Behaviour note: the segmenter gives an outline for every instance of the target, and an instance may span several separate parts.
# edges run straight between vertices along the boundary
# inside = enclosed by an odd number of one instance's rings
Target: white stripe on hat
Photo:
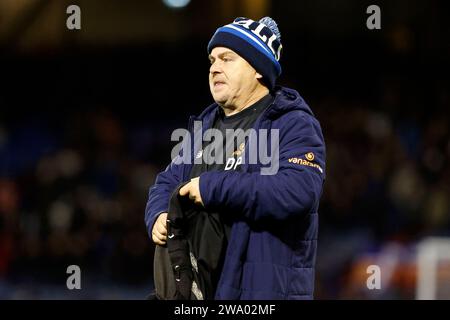
[[[256,43],[262,48],[269,54],[272,56],[273,56],[272,52],[267,49],[264,45],[262,45],[260,41],[259,41],[252,35],[250,33],[243,30],[237,27],[232,24],[229,24],[224,27],[228,27],[238,31],[243,34],[249,38],[254,42]]]

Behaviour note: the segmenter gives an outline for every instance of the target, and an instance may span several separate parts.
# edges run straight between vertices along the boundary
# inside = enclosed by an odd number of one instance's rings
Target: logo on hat
[[[241,17],[234,20],[233,24],[241,26],[247,29],[257,36],[271,51],[277,61],[279,61],[281,53],[282,46],[279,40],[280,35],[275,23],[272,19],[268,18],[265,20],[262,19],[258,22],[248,18]],[[265,21],[272,23],[273,28],[270,28],[264,24],[264,20]]]

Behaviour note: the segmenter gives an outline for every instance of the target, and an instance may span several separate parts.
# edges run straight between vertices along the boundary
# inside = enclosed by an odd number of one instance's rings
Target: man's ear
[[[260,73],[256,73],[256,79],[261,80],[263,78],[261,74]]]

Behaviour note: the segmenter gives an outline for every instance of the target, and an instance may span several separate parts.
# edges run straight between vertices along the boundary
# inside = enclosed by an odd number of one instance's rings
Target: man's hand
[[[166,244],[167,236],[167,213],[161,213],[154,224],[152,231],[152,239],[155,244],[160,245],[164,245]]]
[[[179,194],[182,196],[188,195],[190,199],[194,201],[194,203],[198,204],[199,205],[204,206],[201,196],[199,186],[199,181],[200,177],[198,177],[191,179],[190,182],[185,185],[180,189]]]

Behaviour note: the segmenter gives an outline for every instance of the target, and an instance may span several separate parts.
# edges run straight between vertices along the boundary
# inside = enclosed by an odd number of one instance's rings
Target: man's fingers
[[[161,213],[159,217],[158,218],[159,221],[163,222],[163,225],[165,225],[167,220],[167,217],[168,213]]]
[[[166,241],[167,237],[166,234],[161,233],[157,230],[156,229],[155,234],[159,240],[164,241]]]
[[[190,200],[192,200],[197,204],[203,205],[203,203],[200,195],[198,189],[199,177],[195,177],[197,178],[190,179],[192,180],[180,189],[179,193],[182,197],[188,195]]]
[[[164,235],[167,234],[167,213],[161,213],[157,220],[155,224],[155,229],[157,229],[159,233]]]
[[[163,219],[166,220],[167,218],[168,213],[161,213],[159,217],[157,218],[162,217],[159,219]]]
[[[160,234],[158,236],[158,233],[156,232],[152,234],[152,239],[154,243],[159,245],[161,246],[166,244],[166,238]]]
[[[159,234],[163,235],[167,235],[167,229],[166,224],[159,223],[156,225],[156,229],[159,233]]]
[[[156,230],[152,233],[152,238],[155,243],[158,244],[165,244],[167,238],[166,235],[164,235],[160,233]]]
[[[165,245],[167,237],[167,213],[161,213],[158,217],[153,227],[152,232],[152,239],[155,244],[160,245]]]
[[[152,238],[153,242],[157,245],[161,245],[161,246],[166,244],[166,242],[164,241],[159,240],[158,238],[153,235]]]
[[[179,194],[182,196],[184,196],[189,193],[189,189],[190,183],[187,184],[180,189]]]

